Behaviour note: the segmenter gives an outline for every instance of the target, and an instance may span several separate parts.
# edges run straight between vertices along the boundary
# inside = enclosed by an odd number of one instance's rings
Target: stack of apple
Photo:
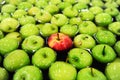
[[[119,11],[120,4],[120,0],[0,0],[0,80],[120,80],[120,39],[119,41],[120,33],[120,9]]]

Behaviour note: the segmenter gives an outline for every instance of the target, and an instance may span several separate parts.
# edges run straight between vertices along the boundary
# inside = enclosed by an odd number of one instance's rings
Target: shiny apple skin
[[[48,46],[57,51],[64,51],[69,49],[72,48],[73,43],[71,38],[69,36],[62,33],[54,33],[56,34],[52,34],[48,39]]]

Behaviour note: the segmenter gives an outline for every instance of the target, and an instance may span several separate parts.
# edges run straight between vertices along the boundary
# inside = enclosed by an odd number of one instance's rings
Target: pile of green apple
[[[120,80],[120,39],[119,41],[120,35],[120,0],[0,0],[0,80]]]

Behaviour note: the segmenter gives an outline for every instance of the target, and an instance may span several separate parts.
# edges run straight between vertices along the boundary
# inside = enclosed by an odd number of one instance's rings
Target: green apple
[[[77,0],[78,2],[88,4],[90,3],[90,0]]]
[[[28,66],[25,66],[17,70],[13,76],[13,80],[43,80],[43,76],[42,71],[38,68],[32,65]]]
[[[25,0],[5,0],[6,2],[7,3],[15,5],[17,5],[23,1]]]
[[[103,12],[104,11],[101,7],[97,6],[93,6],[89,8],[89,11],[93,13],[95,15],[96,15]]]
[[[28,10],[28,14],[33,16],[41,12],[39,8],[37,7],[32,7]]]
[[[15,11],[16,7],[15,5],[10,4],[6,4],[1,7],[1,12],[4,13],[13,13]]]
[[[36,5],[34,4],[38,1],[34,0],[24,0],[22,1],[26,1],[34,5]]]
[[[58,4],[62,2],[62,0],[50,0],[49,3],[52,4],[58,5]]]
[[[17,49],[11,52],[5,57],[3,61],[3,65],[5,68],[7,70],[11,72],[13,72],[20,68],[29,64],[30,62],[29,56],[28,55],[24,50]]]
[[[35,6],[41,9],[44,9],[48,4],[49,3],[45,0],[39,0],[35,2]]]
[[[82,79],[87,80],[107,80],[106,75],[105,77],[104,73],[99,70],[95,68],[90,67],[92,68],[87,67],[89,68],[84,68],[79,71],[77,77],[77,79],[75,80],[84,80]]]
[[[79,15],[83,21],[88,21],[86,20],[91,21],[94,19],[94,14],[88,10],[84,10],[86,11],[81,11],[79,14]]]
[[[27,24],[25,25],[20,28],[20,31],[19,31],[23,39],[24,38],[25,38],[31,35],[39,35],[39,30],[36,26],[35,24]]]
[[[78,48],[75,48],[71,49],[68,53],[68,59],[70,64],[71,64],[78,69],[81,69],[86,67],[91,66],[92,62],[92,57],[88,51],[83,49]],[[87,60],[86,61],[86,59],[87,59]]]
[[[110,0],[103,5],[106,7],[113,7],[118,8],[119,7],[117,3],[113,0]]]
[[[17,31],[15,30],[19,27],[19,23],[16,19],[12,18],[5,18],[5,19],[1,21],[0,26],[0,30],[2,30],[4,32],[9,33],[7,32],[12,32]],[[7,24],[6,25],[6,23],[7,23]]]
[[[115,19],[116,21],[120,21],[120,12],[116,17],[115,15]]]
[[[118,15],[119,14],[119,10],[117,8],[113,7],[109,7],[107,8],[103,11],[109,14],[114,17]]]
[[[86,34],[88,34],[92,36],[97,32],[97,28],[95,24],[96,23],[94,23],[91,21],[83,21],[79,26],[79,33]]]
[[[52,17],[52,15],[48,12],[44,10],[41,10],[40,13],[36,14],[35,17],[36,20],[41,23],[45,23],[50,22],[50,21]]]
[[[58,27],[55,25],[50,23],[46,23],[41,27],[40,32],[43,37],[47,37],[50,36],[50,35],[58,32]]]
[[[78,13],[77,9],[73,8],[73,6],[69,6],[65,8],[65,9],[61,12],[68,17],[74,17],[78,15]]]
[[[74,38],[73,42],[75,47],[86,49],[90,49],[94,47],[96,44],[96,43],[92,36],[91,36],[87,34],[78,34],[80,35],[76,35]]]
[[[27,11],[32,7],[32,4],[28,2],[22,2],[18,4],[17,7],[19,9],[21,9]]]
[[[5,68],[1,67],[0,68],[0,80],[8,80],[9,78],[9,76],[8,72]]]
[[[108,79],[109,80],[119,80],[120,78],[119,73],[120,75],[120,61],[114,61],[110,63],[106,66],[105,70],[105,74]]]
[[[14,50],[18,48],[19,44],[17,40],[16,39],[4,37],[5,38],[0,39],[0,53],[1,55],[5,55]]]
[[[76,80],[77,70],[76,72],[75,66],[74,68],[71,64],[61,61],[57,61],[51,65],[49,69],[49,74],[48,72],[49,76],[49,79],[52,80]]]
[[[59,9],[57,5],[53,4],[51,4],[47,5],[44,9],[45,10],[52,14],[58,13]]]
[[[29,15],[25,16],[21,16],[23,17],[19,18],[19,22],[21,26],[22,24],[22,26],[26,24],[35,24],[36,22],[35,18],[32,16],[27,16]]]
[[[52,49],[48,47],[45,47],[41,48],[36,52],[35,53],[32,57],[32,64],[40,68],[41,69],[48,69],[51,65],[52,64],[53,64],[56,59],[56,55],[57,56],[55,51]]]
[[[43,38],[39,36],[33,35],[30,36],[24,39],[21,45],[23,50],[24,50],[28,53],[30,54],[35,52],[39,49],[44,46],[44,42],[45,43]]]
[[[27,13],[27,12],[21,9],[19,9],[15,10],[15,11],[12,15],[12,17],[17,19],[22,17],[28,14]]]
[[[115,43],[114,48],[114,49],[117,53],[119,57],[120,55],[120,41],[119,40]]]
[[[72,7],[78,10],[79,12],[85,9],[88,9],[88,5],[87,4],[82,2],[79,2],[77,3]]]
[[[51,19],[51,23],[56,25],[57,26],[61,27],[62,26],[68,23],[68,19],[65,15],[61,14],[57,14],[53,15],[53,17]]]
[[[74,0],[63,0],[63,2],[67,2],[71,4],[74,4],[78,1]]]
[[[62,2],[57,5],[60,10],[63,10],[67,7],[72,5],[68,2]]]
[[[120,0],[116,0],[116,2],[119,6],[120,4]]]
[[[106,26],[107,27],[111,22],[112,24],[112,20],[113,20],[111,15],[107,13],[103,13],[105,12],[101,13],[100,13],[95,16],[95,23],[100,26]]]
[[[116,37],[111,31],[107,30],[100,30],[102,31],[98,31],[95,35],[95,38],[98,43],[102,44],[106,44],[112,46],[114,45],[117,39],[116,38]]]
[[[6,34],[5,37],[10,38],[16,39],[19,43],[23,40],[22,39],[21,34],[18,32],[13,32]]]
[[[65,24],[67,25],[63,25],[60,29],[60,32],[65,34],[71,37],[74,37],[78,32],[78,26],[77,25]]]
[[[4,33],[0,30],[0,38],[1,40],[4,36]]]
[[[119,28],[120,22],[116,21],[118,22],[114,22],[108,25],[108,30],[109,30],[115,34],[119,36],[120,34],[120,26]]]
[[[92,48],[92,54],[93,58],[94,58],[98,61],[102,63],[107,63],[112,61],[116,58],[116,54],[113,48],[110,46],[106,44],[99,44],[95,46]]]
[[[79,25],[83,22],[82,21],[80,17],[73,17],[69,19],[69,24],[74,25]]]
[[[90,4],[92,6],[96,6],[103,7],[104,6],[104,2],[101,0],[92,0]]]
[[[0,13],[0,22],[6,18],[10,17],[12,16],[8,13]]]

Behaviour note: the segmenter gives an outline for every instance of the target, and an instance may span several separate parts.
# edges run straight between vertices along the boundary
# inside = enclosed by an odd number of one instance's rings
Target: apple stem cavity
[[[104,46],[103,49],[102,53],[103,55],[104,57],[105,55],[105,50],[106,46]]]
[[[47,58],[47,55],[45,54],[42,55],[44,56],[42,57]]]
[[[91,66],[91,74],[94,78],[93,68]]]

